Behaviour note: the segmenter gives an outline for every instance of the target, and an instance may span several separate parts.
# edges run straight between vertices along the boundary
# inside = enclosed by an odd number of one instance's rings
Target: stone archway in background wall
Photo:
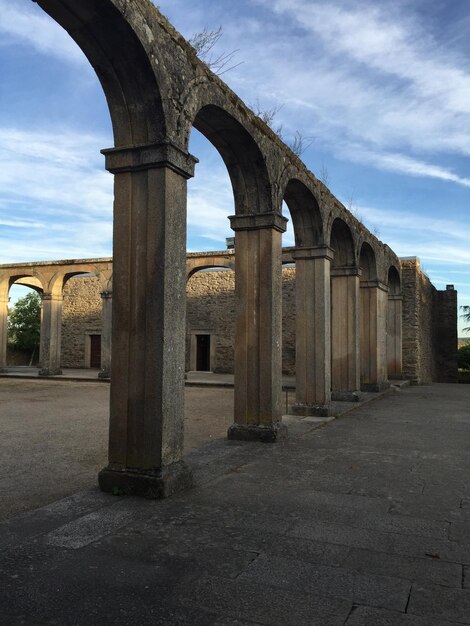
[[[15,273],[7,272],[0,276],[0,304],[1,308],[0,313],[0,371],[7,371],[8,333],[8,314],[9,294],[11,287],[15,284],[30,288],[38,293],[42,299],[43,291],[43,280],[35,273]],[[41,360],[41,356],[39,351],[39,363]],[[42,306],[41,308],[41,322],[42,320]],[[42,332],[42,323],[41,325],[40,336]]]
[[[386,352],[386,328],[388,287],[378,279],[376,255],[370,243],[364,242],[360,248],[359,265],[361,271],[360,282],[360,314],[361,318],[360,329],[361,375],[361,390],[366,391],[379,391],[388,386],[387,379]]]
[[[213,255],[188,260],[188,268],[187,297],[186,370],[190,372],[201,371],[221,373],[233,373],[234,369],[235,292],[234,256]]]
[[[391,266],[388,271],[388,295],[387,318],[387,362],[388,378],[393,379],[402,379],[402,312],[403,298],[401,286],[400,274],[396,267]]]
[[[348,224],[340,218],[335,218],[331,226],[330,245],[333,251],[333,257],[331,273],[331,358],[332,366],[331,375],[332,397],[339,400],[354,399],[360,388],[360,320],[359,301],[359,283],[360,271],[356,264],[356,254],[351,230]]]

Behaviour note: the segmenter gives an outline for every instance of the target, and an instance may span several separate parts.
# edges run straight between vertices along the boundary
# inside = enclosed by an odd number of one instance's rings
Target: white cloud
[[[0,226],[2,226],[0,238],[0,257],[2,262],[7,262],[111,255],[113,188],[113,177],[104,170],[104,160],[98,149],[103,145],[103,138],[70,131],[58,131],[54,134],[39,130],[22,130],[0,127]]]
[[[2,41],[1,45],[17,44],[19,43],[30,46],[40,53],[78,64],[87,64],[86,59],[81,51],[71,38],[57,23],[52,20],[36,5],[31,2],[27,2],[15,0],[0,0],[0,33]]]

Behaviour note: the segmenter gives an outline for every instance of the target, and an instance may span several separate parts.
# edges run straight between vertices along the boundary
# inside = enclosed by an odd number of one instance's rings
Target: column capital
[[[229,216],[231,227],[234,231],[258,230],[271,228],[280,232],[285,232],[288,219],[280,214],[273,212],[266,212],[266,213],[243,215],[237,215]]]
[[[335,267],[331,268],[330,273],[332,277],[345,276],[362,276],[362,271],[359,267],[355,266],[345,266],[343,267]]]
[[[374,280],[365,280],[360,282],[360,287],[363,288],[375,288],[379,289],[388,293],[389,289],[388,285],[384,283],[377,279],[372,279]]]
[[[100,295],[102,299],[111,299],[112,297],[112,291],[108,290],[103,290],[105,291],[100,292]]]
[[[54,301],[59,302],[57,301],[62,301],[62,294],[57,295],[52,293],[46,292],[40,293],[41,301]]]
[[[313,247],[299,247],[292,250],[292,257],[295,261],[300,260],[306,260],[318,258],[323,258],[332,261],[334,257],[334,253],[333,249],[327,246],[317,246]]]
[[[146,170],[156,168],[162,168],[166,167],[171,169],[185,178],[188,179],[194,176],[194,169],[198,159],[181,149],[171,142],[158,143],[114,148],[100,150],[105,157],[105,166],[107,170],[113,174]]]

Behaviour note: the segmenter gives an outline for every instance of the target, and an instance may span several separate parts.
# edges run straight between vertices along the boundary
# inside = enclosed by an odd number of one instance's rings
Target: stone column
[[[368,281],[360,281],[361,309],[361,391],[380,391],[388,387],[387,376],[386,326],[387,318],[387,309],[388,287],[376,279]]]
[[[329,405],[331,398],[331,310],[330,283],[330,267],[333,256],[333,249],[326,247],[313,247],[309,248],[298,248],[292,253],[296,266],[296,402],[292,409],[294,413],[302,415],[329,415],[331,409]]]
[[[9,301],[8,292],[0,294],[0,371],[5,371],[7,364],[7,351],[8,329],[8,305]]]
[[[264,214],[231,216],[231,226],[236,233],[235,242],[235,291],[237,312],[235,334],[235,394],[234,423],[228,430],[228,439],[256,440],[272,442],[286,434],[286,427],[281,423],[282,415],[281,395],[282,391],[282,254],[281,239],[287,219],[273,212]]]
[[[360,379],[360,357],[359,296],[359,284],[360,270],[355,267],[339,267],[331,269],[331,330],[332,342],[331,346],[332,372],[332,400],[339,400],[354,401],[359,399]]]
[[[403,295],[388,295],[388,301],[387,324],[387,366],[389,379],[402,379],[402,311]]]
[[[41,360],[40,367],[39,376],[53,376],[62,374],[60,367],[61,345],[62,295],[56,295],[49,293],[44,293],[41,295],[42,303],[41,323],[40,332],[40,356]]]
[[[110,413],[109,463],[100,473],[99,482],[102,491],[135,494],[153,498],[165,497],[192,485],[191,473],[183,461],[186,276],[186,211],[187,179],[194,174],[195,159],[172,144],[165,143],[138,147],[106,150],[106,168],[115,175],[112,340],[112,369]]]
[[[102,323],[101,346],[101,368],[97,378],[104,379],[109,379],[111,375],[111,354],[112,332],[112,291],[104,291],[100,293],[102,300]]]

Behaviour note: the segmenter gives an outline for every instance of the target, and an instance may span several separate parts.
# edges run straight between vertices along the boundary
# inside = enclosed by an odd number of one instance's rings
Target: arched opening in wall
[[[41,312],[41,296],[43,292],[42,286],[39,280],[32,276],[25,276],[17,277],[13,276],[10,280],[8,311],[6,352],[6,366],[9,371],[17,371],[16,368],[27,368],[38,367],[40,363]]]
[[[209,258],[205,262],[200,258],[200,265],[192,268],[188,275],[187,290],[186,343],[186,402],[184,439],[185,443],[185,450],[189,451],[210,440],[226,437],[227,430],[233,421],[233,389],[234,353],[235,309],[235,276],[232,259],[228,259],[226,264],[218,265],[216,260]]]
[[[348,399],[350,394],[357,392],[360,386],[359,369],[359,271],[356,265],[356,259],[354,242],[350,228],[342,219],[336,218],[332,223],[330,235],[330,246],[333,251],[333,257],[331,274],[331,374],[332,398]]]
[[[285,373],[296,377],[296,404],[304,406],[323,404],[327,402],[319,381],[327,356],[323,351],[324,343],[319,340],[319,324],[326,319],[320,308],[329,302],[329,287],[322,278],[328,276],[323,265],[326,261],[325,252],[323,223],[319,206],[315,195],[299,180],[291,178],[285,189],[283,206],[291,218],[291,239],[288,243],[294,246],[289,256],[294,263],[293,268],[284,270],[283,317],[283,369]]]
[[[97,274],[90,272],[69,272],[63,277],[61,319],[60,364],[61,368],[101,370],[102,362],[103,303],[103,299],[101,295],[103,289]]]
[[[15,222],[7,228],[34,234],[29,240],[18,237],[14,247],[11,236],[2,247],[5,262],[110,256],[112,235],[113,177],[105,172],[100,149],[114,144],[118,146],[140,145],[161,139],[163,122],[154,76],[149,67],[149,61],[131,28],[112,2],[38,0],[38,3],[21,3],[19,43],[8,59],[18,61],[18,67],[8,74],[9,94],[19,94],[13,110],[2,107],[2,196],[1,209],[15,214]],[[9,511],[24,510],[31,506],[33,492],[35,506],[46,503],[41,485],[47,486],[48,498],[58,497],[96,484],[97,470],[106,464],[106,445],[108,433],[108,388],[100,384],[83,395],[83,388],[74,395],[73,385],[61,386],[59,403],[52,382],[48,382],[51,393],[47,396],[51,407],[42,411],[52,419],[48,426],[49,476],[45,465],[40,468],[42,479],[33,480],[24,493],[17,489],[19,510],[13,504]],[[80,453],[87,457],[87,463],[80,465],[75,442],[72,451],[55,437],[54,423],[58,410],[62,429],[68,428],[72,440],[81,442]],[[34,455],[28,445],[34,438],[29,431],[25,437],[24,453],[32,472],[39,471],[31,461]],[[129,291],[129,275],[122,272],[121,305],[125,309]],[[60,472],[60,481],[54,494],[57,469],[65,455],[72,471]],[[125,208],[129,195],[116,186],[117,208]],[[30,392],[30,383],[22,381],[21,393],[23,400]],[[28,428],[33,429],[36,414],[28,414]],[[56,294],[44,293],[43,310],[46,302],[51,302]],[[79,47],[75,46],[57,23],[72,35]],[[34,35],[34,28],[48,34],[45,38]],[[14,74],[18,75],[17,90],[11,81]],[[41,46],[44,40],[55,41],[53,46]],[[122,210],[123,230],[127,224]],[[40,6],[54,19],[48,19]],[[92,68],[98,73],[101,87]],[[9,38],[8,45],[14,40],[14,34]]]
[[[271,203],[269,182],[263,157],[255,141],[242,124],[223,108],[210,104],[201,107],[194,118],[193,127],[208,140],[217,151],[225,166],[232,187],[229,195],[226,174],[215,180],[216,188],[225,189],[223,207],[209,207],[202,228],[208,228],[214,222],[219,243],[224,242],[229,233],[234,240],[235,258],[235,281],[234,304],[227,310],[221,311],[221,316],[231,316],[233,310],[234,333],[233,348],[225,351],[233,354],[234,393],[236,401],[234,407],[234,422],[244,426],[251,423],[258,424],[260,417],[260,398],[263,392],[258,389],[264,382],[260,373],[263,368],[269,369],[272,365],[272,355],[261,347],[263,343],[262,334],[269,331],[272,324],[271,311],[266,305],[268,299],[272,297],[269,257],[263,258],[270,251],[273,224],[265,224],[256,218],[260,214],[274,222],[275,218]],[[226,231],[224,226],[227,215],[231,216],[231,226],[235,234]],[[204,280],[213,278],[215,273],[207,272]],[[280,232],[276,230],[279,246],[278,254],[280,259]],[[208,198],[216,197],[208,188]],[[197,185],[198,171],[196,167],[196,176],[193,185]],[[192,147],[192,153],[199,157],[198,152]],[[211,220],[213,214],[219,216]],[[266,237],[266,245],[261,243]],[[279,281],[281,276],[279,267]]]
[[[385,362],[385,341],[386,293],[378,281],[376,257],[374,250],[369,243],[364,242],[361,247],[359,258],[360,280],[360,342],[361,364],[361,390],[366,391],[378,391],[386,379]]]
[[[401,287],[400,273],[395,266],[391,266],[388,271],[388,290],[387,317],[387,341],[386,343],[388,379],[402,379],[402,313],[403,297]]]

